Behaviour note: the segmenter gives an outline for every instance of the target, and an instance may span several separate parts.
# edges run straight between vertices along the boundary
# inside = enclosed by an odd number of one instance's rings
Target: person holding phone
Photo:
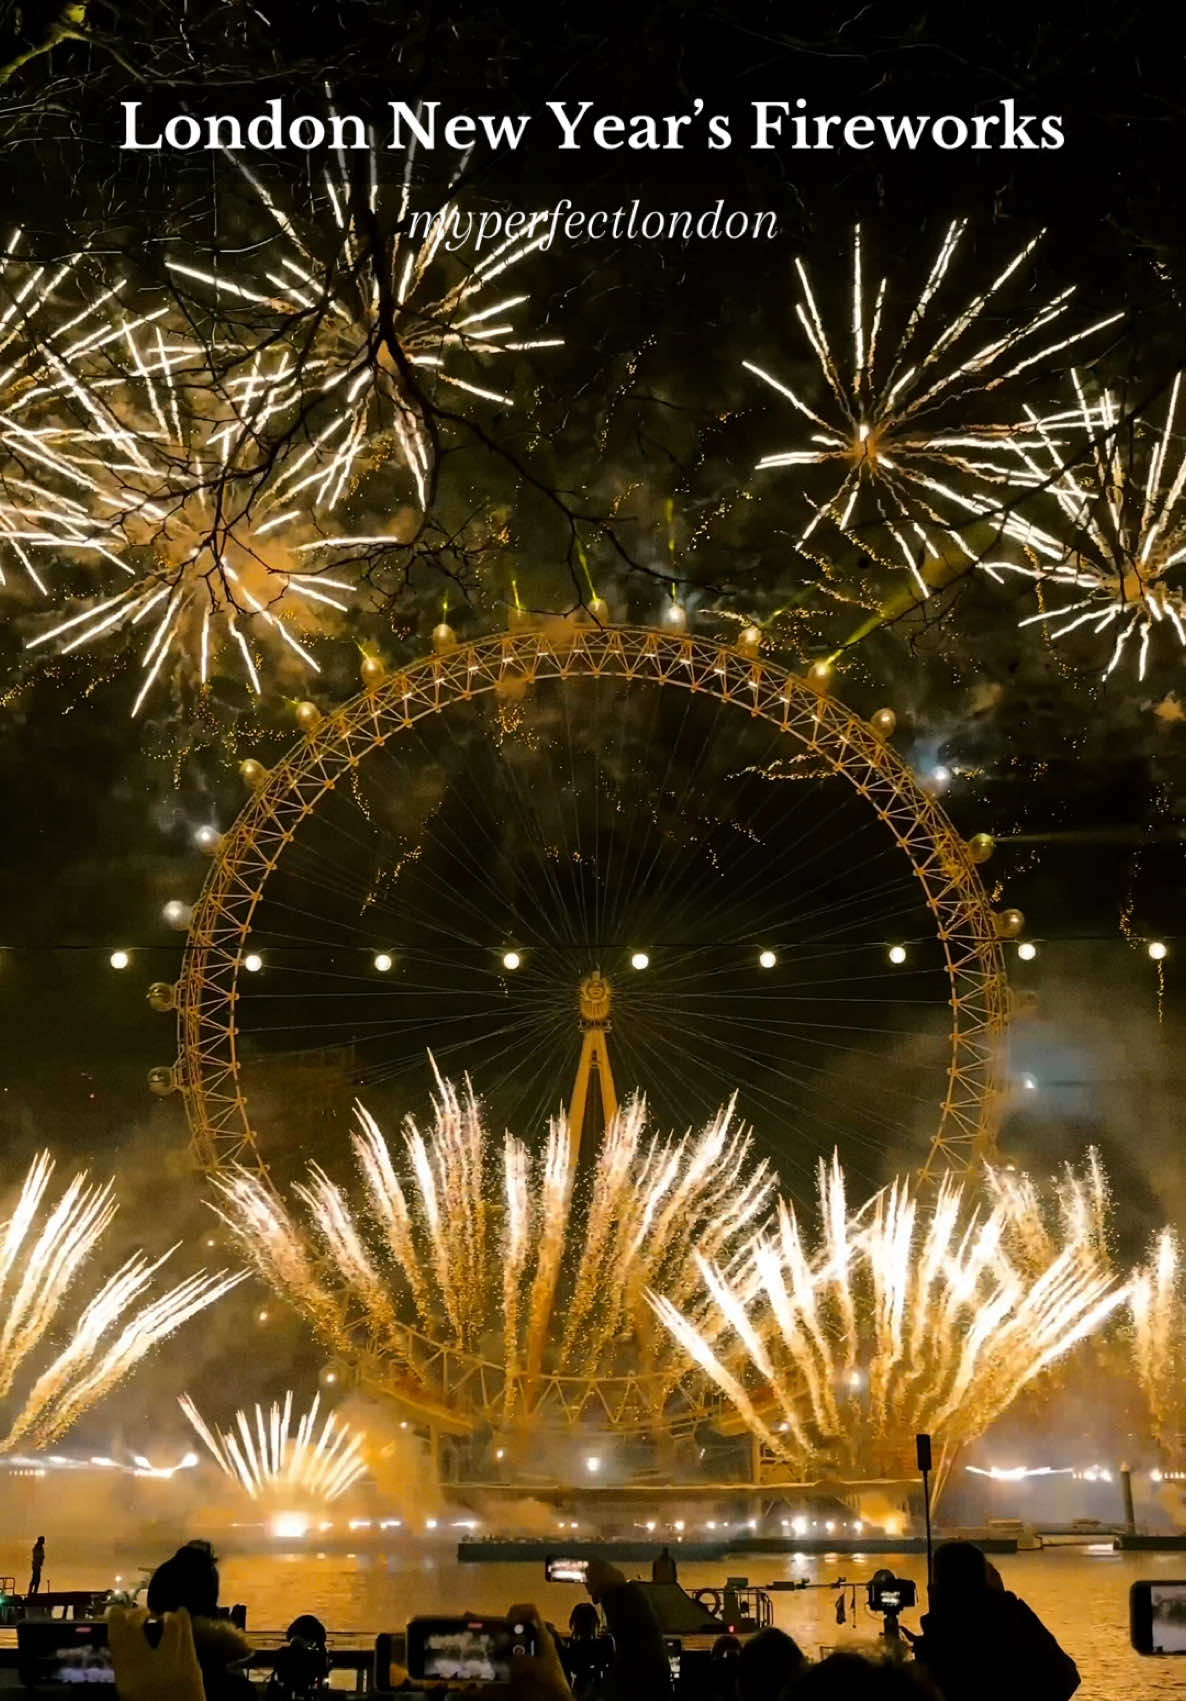
[[[149,1612],[143,1607],[112,1606],[107,1613],[108,1638],[119,1701],[206,1701],[206,1692],[196,1650],[191,1617],[186,1609],[165,1613],[159,1626],[160,1636],[149,1638]]]
[[[921,1618],[921,1635],[914,1643],[914,1660],[923,1667],[947,1701],[997,1701],[1006,1694],[1013,1701],[1069,1701],[1081,1682],[1075,1663],[1027,1605],[1002,1585],[980,1549],[966,1540],[943,1543],[935,1550],[929,1612]]]
[[[648,1701],[660,1701],[672,1695],[670,1664],[661,1629],[643,1592],[610,1563],[593,1557],[589,1562],[585,1585],[593,1602],[600,1606],[615,1647],[615,1657],[596,1693],[597,1701],[633,1701],[645,1695]]]
[[[192,1619],[192,1635],[203,1676],[206,1701],[253,1701],[257,1693],[240,1665],[253,1651],[246,1637],[218,1611],[220,1580],[216,1557],[208,1541],[188,1541],[172,1557],[157,1568],[149,1582],[146,1599],[150,1614],[167,1618],[168,1614],[184,1608]]]
[[[534,1654],[513,1654],[509,1692],[514,1701],[575,1701],[554,1641],[535,1606],[529,1603],[511,1605],[507,1614],[508,1621],[528,1623],[533,1630]]]

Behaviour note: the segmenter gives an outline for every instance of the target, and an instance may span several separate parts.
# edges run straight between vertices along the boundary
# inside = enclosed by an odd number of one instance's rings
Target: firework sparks
[[[1001,492],[1015,481],[1014,447],[1037,450],[1072,416],[1061,414],[995,423],[972,424],[967,415],[972,404],[1120,318],[1118,314],[1035,347],[1043,332],[1066,314],[1073,289],[1066,289],[1011,327],[979,339],[982,317],[1028,260],[1041,237],[1029,241],[990,285],[932,332],[935,307],[968,225],[959,219],[950,225],[928,276],[896,339],[892,336],[885,276],[870,294],[865,282],[860,227],[854,231],[850,355],[834,352],[804,264],[795,261],[803,297],[795,311],[823,381],[814,405],[765,369],[747,361],[743,365],[786,399],[815,428],[809,447],[766,455],[758,467],[824,467],[839,475],[801,532],[797,546],[806,550],[825,519],[889,566],[907,568],[924,598],[931,593],[919,563],[942,556],[941,539],[964,561],[976,559],[961,534],[974,521],[990,520],[1002,536],[1025,538],[1029,528],[1001,506]]]
[[[37,263],[21,255],[22,232],[14,231],[0,257],[0,538],[39,594],[48,594],[40,557],[57,551],[77,533],[79,479],[66,448],[76,426],[85,423],[99,449],[112,456],[122,452],[123,434],[104,409],[103,393],[117,381],[109,368],[113,350],[159,318],[164,309],[132,319],[118,300],[123,281],[88,295],[78,276],[85,256],[76,253],[53,265]],[[6,582],[0,561],[0,584]]]
[[[1172,1228],[1159,1234],[1147,1263],[1136,1273],[1129,1300],[1133,1324],[1133,1355],[1138,1384],[1148,1404],[1155,1441],[1171,1456],[1180,1457],[1186,1426],[1186,1310],[1183,1300],[1181,1246]]]
[[[753,1164],[749,1137],[726,1106],[699,1135],[664,1140],[647,1133],[645,1104],[633,1100],[610,1124],[590,1175],[573,1180],[567,1122],[552,1120],[543,1153],[534,1158],[514,1135],[492,1138],[468,1082],[461,1093],[438,1076],[433,1125],[425,1132],[410,1118],[404,1126],[402,1174],[377,1124],[360,1104],[354,1143],[372,1234],[340,1189],[316,1166],[296,1192],[311,1225],[303,1228],[260,1180],[243,1172],[220,1180],[221,1212],[264,1278],[299,1308],[338,1357],[379,1365],[387,1389],[415,1400],[439,1397],[440,1348],[488,1361],[501,1372],[499,1420],[530,1418],[547,1376],[593,1377],[647,1371],[658,1388],[671,1390],[689,1369],[681,1349],[653,1327],[645,1291],[657,1284],[683,1304],[694,1298],[697,1247],[727,1268],[768,1207],[772,1183],[765,1164]],[[478,1382],[460,1377],[455,1400],[477,1397]]]
[[[1168,636],[1179,648],[1186,647],[1186,597],[1177,576],[1186,560],[1186,447],[1180,414],[1182,372],[1176,374],[1160,427],[1140,417],[1126,419],[1115,395],[1106,389],[1093,405],[1077,372],[1072,372],[1080,426],[1089,453],[1067,454],[1038,420],[1033,421],[1040,440],[1032,446],[1016,440],[1011,448],[1023,467],[1022,477],[1041,487],[1056,506],[1058,532],[1027,525],[1022,540],[1027,545],[1028,563],[995,563],[990,571],[1022,573],[1043,588],[1064,594],[1057,603],[1023,619],[1020,626],[1045,625],[1053,641],[1085,629],[1093,637],[1102,636],[1111,647],[1103,677],[1108,677],[1127,655],[1135,657],[1138,676],[1144,679],[1154,636]]]
[[[328,1503],[336,1500],[365,1475],[367,1467],[363,1450],[365,1438],[331,1412],[320,1422],[318,1396],[292,1429],[294,1394],[289,1389],[282,1405],[273,1403],[268,1413],[257,1403],[253,1418],[242,1408],[236,1412],[232,1429],[223,1432],[209,1426],[188,1394],[179,1400],[181,1409],[223,1472],[254,1500],[279,1498],[287,1505],[295,1498],[302,1503]]]
[[[178,681],[207,686],[222,650],[228,651],[256,695],[262,690],[256,638],[270,639],[306,670],[320,671],[312,652],[293,634],[322,628],[326,609],[345,612],[350,585],[306,564],[310,516],[293,500],[301,471],[317,451],[311,445],[284,462],[273,458],[267,442],[269,424],[291,399],[293,361],[283,350],[256,354],[224,382],[195,363],[193,347],[167,340],[158,328],[150,346],[128,331],[123,340],[128,384],[137,399],[117,413],[88,397],[93,427],[65,434],[57,455],[76,494],[60,497],[51,522],[25,535],[29,546],[99,558],[124,576],[126,583],[41,633],[28,648],[53,644],[61,654],[89,646],[116,632],[143,629],[142,678],[131,712],[136,715],[169,662]],[[138,414],[136,429],[120,419]]]
[[[1096,1180],[1064,1186],[1055,1223],[1046,1218],[1034,1192],[1011,1184],[986,1206],[970,1206],[960,1185],[948,1179],[925,1202],[899,1179],[854,1213],[847,1204],[843,1174],[835,1159],[819,1169],[820,1236],[809,1247],[792,1208],[782,1203],[774,1231],[755,1240],[749,1258],[730,1273],[702,1253],[695,1256],[709,1315],[697,1321],[663,1293],[650,1300],[672,1336],[717,1384],[761,1441],[804,1473],[874,1476],[911,1470],[915,1434],[932,1432],[939,1443],[942,1478],[960,1445],[978,1437],[1036,1377],[1097,1329],[1127,1297],[1104,1261],[1095,1225]]]
[[[153,1280],[171,1253],[152,1261],[142,1253],[133,1254],[87,1303],[72,1324],[65,1305],[70,1284],[85,1270],[117,1211],[110,1186],[91,1183],[85,1174],[76,1175],[51,1208],[47,1201],[55,1164],[44,1152],[31,1165],[12,1213],[0,1231],[0,1398],[11,1400],[22,1373],[34,1368],[48,1342],[66,1332],[65,1343],[35,1377],[0,1444],[0,1452],[10,1452],[20,1443],[43,1448],[61,1435],[92,1405],[113,1389],[160,1340],[239,1283],[244,1274],[198,1272],[158,1297],[147,1299]]]
[[[505,240],[451,284],[440,282],[458,209],[451,200],[429,215],[412,212],[411,197],[415,147],[410,145],[394,206],[384,207],[375,142],[371,135],[367,181],[353,180],[343,151],[323,170],[320,199],[307,222],[285,210],[236,154],[227,153],[279,235],[279,253],[270,253],[271,270],[249,280],[169,261],[173,271],[214,291],[221,307],[253,306],[283,314],[290,344],[298,351],[304,396],[325,399],[329,421],[315,434],[315,464],[290,483],[293,496],[311,490],[319,507],[331,509],[349,487],[366,453],[400,462],[411,476],[421,508],[428,507],[436,462],[436,442],[426,385],[447,386],[474,397],[509,407],[512,397],[475,380],[473,373],[495,357],[561,345],[558,338],[523,340],[513,318],[529,296],[490,290],[497,280],[543,246],[547,236],[533,231]],[[460,162],[449,193],[465,169],[468,154]]]

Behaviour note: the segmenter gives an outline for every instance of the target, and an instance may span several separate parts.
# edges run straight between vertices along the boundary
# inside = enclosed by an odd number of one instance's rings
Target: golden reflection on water
[[[248,1627],[280,1629],[301,1611],[313,1611],[335,1631],[399,1629],[416,1612],[502,1611],[513,1602],[534,1599],[546,1618],[563,1625],[582,1591],[572,1586],[544,1583],[542,1563],[458,1566],[448,1545],[433,1552],[363,1551],[347,1554],[231,1555],[222,1561],[223,1602],[244,1601],[249,1609]],[[1140,1659],[1128,1643],[1128,1588],[1135,1579],[1186,1577],[1186,1553],[1131,1555],[1066,1547],[996,1559],[1006,1586],[1020,1594],[1047,1624],[1079,1665],[1084,1682],[1076,1701],[1114,1701],[1186,1694],[1186,1659]],[[747,1576],[752,1584],[803,1577],[813,1582],[860,1581],[882,1564],[916,1580],[924,1597],[925,1563],[919,1556],[808,1558],[788,1556],[740,1556],[724,1563],[681,1566],[681,1581],[691,1588],[722,1582],[726,1573]],[[811,1589],[773,1596],[775,1620],[814,1657],[824,1648],[875,1637],[881,1622],[867,1614],[860,1589],[855,1623],[835,1624],[835,1591]],[[134,1581],[137,1565],[157,1563],[167,1552],[105,1557],[92,1545],[88,1553],[68,1553],[60,1542],[50,1543],[45,1581],[58,1589],[98,1586],[120,1576]],[[0,1568],[25,1585],[30,1542],[0,1546]],[[902,1622],[915,1627],[918,1613],[907,1613]],[[641,1567],[626,1566],[627,1573],[644,1574]]]

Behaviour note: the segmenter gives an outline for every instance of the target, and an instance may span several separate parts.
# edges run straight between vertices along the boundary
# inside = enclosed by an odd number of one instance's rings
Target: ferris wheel
[[[833,1146],[874,1181],[909,1151],[929,1174],[991,1158],[1008,999],[1001,944],[1021,918],[992,908],[977,869],[992,840],[966,840],[892,745],[893,714],[865,719],[832,696],[827,669],[798,677],[759,653],[758,640],[727,644],[682,632],[555,619],[466,643],[439,627],[431,655],[390,673],[370,658],[361,694],[329,713],[300,705],[301,738],[271,770],[247,760],[248,801],[219,842],[189,930],[180,981],[161,1002],[177,1008],[178,1057],[162,1084],[182,1094],[198,1167],[266,1169],[317,1147],[356,1094],[399,1115],[421,1099],[427,1050],[445,1073],[468,1071],[499,1119],[525,1133],[563,1102],[591,1047],[580,1004],[594,976],[610,989],[615,1091],[643,1090],[663,1127],[698,1123],[732,1092],[792,1191]]]

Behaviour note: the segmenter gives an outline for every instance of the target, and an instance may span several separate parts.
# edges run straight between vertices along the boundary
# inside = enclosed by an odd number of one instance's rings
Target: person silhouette
[[[31,1577],[28,1592],[31,1596],[39,1593],[45,1557],[45,1536],[39,1535],[36,1539],[31,1556]]]

